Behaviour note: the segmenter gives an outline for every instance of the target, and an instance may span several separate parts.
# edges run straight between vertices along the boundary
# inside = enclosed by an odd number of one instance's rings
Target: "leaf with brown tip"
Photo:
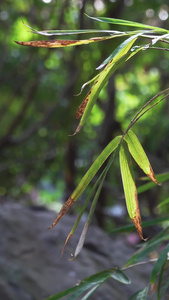
[[[137,189],[134,181],[132,168],[132,164],[131,157],[129,153],[127,145],[125,141],[123,141],[120,147],[120,153],[119,151],[120,157],[120,166],[124,191],[125,195],[126,202],[127,208],[129,215],[132,220],[141,239],[145,239],[143,238],[142,229],[141,218],[138,200],[137,193]]]
[[[128,145],[129,150],[132,156],[136,162],[144,172],[152,181],[158,185],[158,183],[152,168],[150,163],[144,150],[142,146],[137,137],[132,130],[129,130],[127,134],[126,134],[124,138]]]
[[[74,199],[71,197],[70,196],[66,202],[65,202],[57,216],[57,217],[49,228],[50,229],[54,227],[59,221],[67,212],[74,203]]]
[[[64,47],[73,46],[82,45],[105,40],[110,39],[113,37],[111,36],[106,36],[104,37],[96,37],[88,39],[78,40],[48,40],[30,41],[26,42],[20,41],[15,41],[15,43],[16,43],[23,46],[39,47],[52,48]]]

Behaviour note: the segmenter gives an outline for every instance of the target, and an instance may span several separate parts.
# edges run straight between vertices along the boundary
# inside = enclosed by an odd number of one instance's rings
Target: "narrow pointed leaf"
[[[101,179],[101,181],[97,190],[94,197],[89,213],[87,220],[85,224],[81,235],[77,246],[74,254],[74,258],[73,258],[74,260],[81,251],[83,247],[86,237],[89,227],[90,224],[95,210],[100,193],[107,173],[110,165],[111,165],[111,161],[105,168],[100,177]],[[99,181],[98,182],[99,184]]]
[[[128,145],[129,150],[132,156],[136,162],[144,172],[154,183],[158,184],[157,180],[154,173],[150,163],[144,150],[141,144],[136,136],[132,130],[129,130],[127,134],[126,134],[124,138]]]
[[[86,188],[97,172],[105,161],[113,152],[118,146],[120,142],[121,138],[121,136],[117,136],[109,143],[97,158],[89,169],[84,176],[80,182],[77,187],[69,198],[65,203],[58,214],[58,216],[57,217],[49,228],[53,228],[58,222],[67,212],[69,209],[79,197],[83,192]]]
[[[151,274],[151,278],[150,280],[151,284],[155,284],[156,279],[160,272],[162,268],[164,263],[165,263],[168,257],[169,249],[169,243],[165,248],[160,255],[158,260],[154,266],[154,267]]]
[[[169,228],[167,228],[161,232],[154,238],[150,241],[148,241],[144,247],[143,247],[136,253],[130,258],[126,265],[127,266],[134,264],[140,261],[146,257],[152,252],[153,252],[155,248],[160,247],[161,244],[165,241],[169,240]]]
[[[97,21],[98,21],[111,24],[118,25],[129,26],[141,28],[148,29],[150,29],[162,32],[168,32],[168,30],[165,30],[167,29],[157,27],[144,24],[136,22],[124,20],[112,18],[102,17],[92,17],[88,16],[88,17]]]
[[[113,274],[112,272],[111,278],[112,278],[124,284],[130,284],[131,282],[129,278],[128,278],[124,272],[119,269],[117,269]]]
[[[160,223],[167,221],[169,221],[169,216],[164,216],[166,217],[155,218],[157,219],[147,221],[143,221],[142,224],[142,228],[144,228],[159,224]],[[128,225],[117,228],[114,229],[109,231],[110,232],[107,232],[113,234],[111,233],[125,232],[129,232],[133,231],[135,227],[133,226],[135,225],[130,224]]]
[[[86,237],[89,227],[89,223],[88,220],[85,224],[79,240],[74,253],[73,257],[72,261],[73,260],[78,256],[82,249],[85,241]]]
[[[91,290],[90,289],[87,293],[81,300],[85,300],[89,299],[89,298],[95,291],[99,286],[100,285],[98,285],[94,286]]]
[[[169,286],[169,278],[163,282],[162,283],[163,279],[163,275],[165,270],[165,264],[164,264],[162,269],[160,273],[158,285],[157,294],[157,300],[165,299],[163,297],[166,291]]]
[[[64,47],[75,46],[92,43],[109,39],[113,38],[111,37],[113,36],[109,36],[107,37],[96,37],[88,39],[80,40],[48,40],[32,41],[24,42],[18,41],[14,41],[18,44],[24,46],[38,47],[49,48],[57,48]]]
[[[36,34],[48,36],[53,36],[58,35],[56,36],[69,35],[80,34],[101,33],[118,34],[124,33],[123,32],[111,30],[105,30],[89,29],[71,30],[42,30],[40,31],[35,29],[28,25],[23,22],[24,25],[30,29],[31,29],[31,32]]]
[[[96,69],[96,70],[100,70],[101,69],[110,62],[113,58],[118,52],[119,51],[118,46],[111,54],[111,55],[102,62],[101,65],[99,65]],[[130,57],[127,57],[126,62],[129,59],[141,50],[145,50],[145,45],[143,46],[136,46],[131,49],[132,53],[128,56]],[[137,37],[141,36],[143,33],[143,32],[141,33],[137,33]]]
[[[157,185],[152,182],[148,182],[150,183],[147,183],[139,187],[137,190],[138,193],[141,193],[153,188],[153,187]],[[169,172],[167,173],[165,173],[156,175],[156,178],[158,182],[164,182],[169,179]],[[147,178],[146,178],[146,179],[150,180]]]
[[[137,191],[133,176],[132,168],[131,163],[132,165],[131,159],[126,143],[123,141],[120,147],[120,153],[119,151],[120,157],[120,166],[124,191],[125,195],[126,202],[127,208],[129,215],[133,222],[141,239],[143,239],[142,231],[141,218],[138,200],[137,195]]]
[[[72,288],[66,290],[62,292],[48,298],[47,300],[57,300],[61,299],[66,296],[73,293],[74,294],[67,299],[69,300],[73,300],[75,299],[82,294],[90,289],[92,289],[95,287],[99,288],[98,287],[111,277],[123,283],[124,284],[130,284],[131,282],[124,272],[116,268],[113,268],[97,273],[91,276],[84,279],[79,285]]]
[[[149,289],[149,287],[145,287],[145,288],[137,292],[132,296],[128,299],[130,300],[147,300],[148,293]]]
[[[80,91],[76,96],[79,96],[87,85],[88,85],[94,81],[98,78],[99,74],[97,74],[97,75],[88,81],[83,84]]]
[[[168,198],[164,200],[157,206],[158,208],[164,206],[164,205],[168,205],[169,203],[169,198]]]
[[[81,104],[76,114],[76,118],[78,119],[78,118],[82,117],[80,122],[75,133],[77,133],[82,127],[86,121],[94,105],[101,90],[115,70],[123,64],[130,55],[129,51],[138,36],[138,34],[127,39],[121,44],[119,45],[114,53],[114,55],[102,72],[101,71],[99,76]]]

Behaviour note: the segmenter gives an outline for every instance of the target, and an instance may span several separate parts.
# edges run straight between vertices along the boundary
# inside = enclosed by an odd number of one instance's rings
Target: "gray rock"
[[[127,244],[126,240],[120,235],[115,238],[108,236],[101,230],[95,226],[91,226],[83,249],[79,256],[73,261],[69,261],[70,255],[74,250],[81,232],[82,225],[77,230],[67,246],[64,256],[60,260],[60,255],[66,238],[75,220],[75,216],[66,215],[52,230],[47,230],[56,216],[55,212],[46,210],[35,210],[24,206],[20,204],[7,203],[0,206],[0,235],[1,239],[0,246],[0,299],[5,300],[41,300],[75,285],[84,278],[93,274],[115,266],[122,267],[134,252],[133,248]],[[103,284],[89,299],[106,300],[126,300],[136,291],[146,286],[149,281],[150,273],[152,269],[152,265],[145,265],[131,269],[126,272],[132,281],[132,285],[124,285],[112,279]]]

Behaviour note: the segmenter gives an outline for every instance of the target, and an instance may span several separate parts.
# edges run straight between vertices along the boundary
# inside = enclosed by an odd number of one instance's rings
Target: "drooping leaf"
[[[80,91],[76,96],[80,95],[86,86],[93,82],[94,81],[98,78],[99,74],[97,74],[97,75],[88,81],[83,84]]]
[[[87,228],[84,228],[84,235],[82,231],[82,238],[79,244],[80,244],[81,249],[83,246],[82,241],[82,239],[84,243],[85,235],[87,234],[88,227],[91,221],[97,202],[98,198],[100,194],[101,189],[106,176],[114,160],[115,156],[115,152],[113,152],[106,166],[95,183],[90,192],[82,207],[81,208],[77,218],[71,230],[66,239],[64,246],[62,250],[61,256],[62,256],[68,243],[70,239],[74,233],[79,223],[82,216],[85,211],[88,204],[94,194],[95,194],[90,211],[89,212],[88,218],[85,225]],[[74,257],[75,259],[75,255],[74,253]],[[81,250],[79,251],[78,249],[79,253]],[[96,190],[97,188],[97,192]]]
[[[154,266],[154,267],[151,274],[151,278],[150,280],[151,284],[154,284],[156,280],[156,279],[160,272],[162,268],[168,257],[169,249],[169,243],[165,248],[160,255],[158,260]]]
[[[127,144],[123,141],[120,147],[120,153],[119,151],[120,157],[120,166],[124,191],[125,195],[126,202],[127,208],[129,215],[133,222],[141,239],[143,239],[142,231],[141,218],[138,200],[137,195],[137,191],[133,176],[132,167],[131,157],[128,150]]]
[[[67,212],[69,209],[79,197],[83,192],[86,188],[95,175],[102,165],[106,160],[113,152],[118,146],[120,142],[121,138],[121,136],[117,136],[109,143],[97,158],[89,169],[84,176],[72,194],[69,198],[64,204],[59,212],[57,217],[49,228],[53,228],[58,222]]]
[[[150,163],[141,144],[136,136],[132,130],[129,130],[125,136],[124,137],[124,138],[128,145],[129,150],[132,156],[136,162],[145,173],[154,183],[158,184],[157,180],[154,173]]]
[[[86,121],[95,103],[100,92],[110,77],[118,67],[120,67],[123,63],[130,55],[130,53],[128,53],[136,39],[138,38],[138,34],[127,39],[117,47],[116,51],[114,51],[114,55],[104,69],[100,74],[90,90],[87,94],[81,105],[80,105],[76,114],[77,119],[81,117],[81,120],[75,132],[75,134],[80,131],[80,130]]]
[[[129,300],[147,300],[148,292],[149,291],[149,287],[145,287],[144,289],[140,290],[130,297]]]
[[[20,45],[25,46],[49,48],[57,48],[64,47],[75,46],[92,43],[109,39],[113,38],[112,36],[108,36],[106,37],[96,37],[88,39],[78,40],[48,40],[30,41],[26,42],[16,41],[15,42]]]
[[[77,257],[77,256],[81,251],[85,241],[89,226],[91,222],[96,206],[98,200],[103,184],[106,177],[106,175],[112,162],[112,159],[107,166],[105,168],[102,173],[100,177],[100,181],[98,188],[96,192],[90,209],[87,220],[85,224],[81,235],[73,257],[73,259]]]
[[[95,274],[85,279],[79,283],[80,284],[72,288],[66,290],[62,292],[50,297],[47,299],[45,300],[57,300],[61,299],[66,296],[70,294],[73,294],[67,299],[70,300],[74,300],[81,295],[89,290],[90,290],[90,295],[102,284],[107,280],[110,278],[114,278],[115,280],[119,281],[124,284],[130,284],[131,282],[124,272],[116,268],[112,268],[96,274]],[[85,298],[83,299],[87,299],[89,298]]]

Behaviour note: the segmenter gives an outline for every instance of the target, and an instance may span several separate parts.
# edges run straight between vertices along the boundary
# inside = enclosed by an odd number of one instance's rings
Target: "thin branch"
[[[166,89],[160,92],[149,100],[137,113],[135,116],[131,121],[129,125],[123,134],[120,142],[121,143],[124,138],[124,137],[134,124],[147,112],[152,108],[158,104],[169,96],[169,93],[166,92],[169,92],[169,88]],[[164,97],[147,109],[143,112],[144,109],[156,99],[163,94],[166,93],[167,93]]]
[[[137,266],[140,265],[146,264],[149,263],[157,262],[158,260],[158,258],[154,258],[156,259],[151,259],[147,261],[144,261],[136,263],[126,267],[124,267],[120,270],[124,270],[123,271]],[[169,258],[166,259],[169,260]]]

